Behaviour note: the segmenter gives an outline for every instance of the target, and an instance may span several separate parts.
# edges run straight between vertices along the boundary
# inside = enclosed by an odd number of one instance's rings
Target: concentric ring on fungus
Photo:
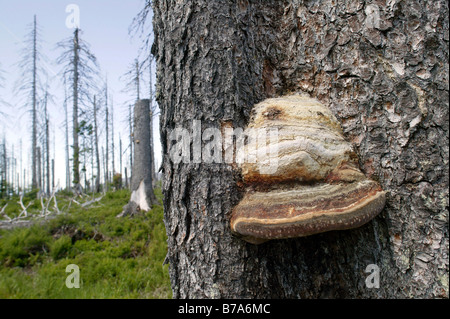
[[[247,241],[255,244],[274,239],[301,237],[333,230],[344,230],[358,227],[368,222],[383,210],[385,203],[385,193],[377,182],[367,178],[358,168],[358,158],[351,145],[345,140],[339,123],[330,110],[315,99],[298,95],[268,99],[254,106],[254,114],[246,131],[254,129],[277,129],[277,139],[261,146],[251,141],[236,152],[242,154],[257,149],[263,156],[258,158],[255,164],[244,160],[240,165],[246,190],[243,198],[233,210],[230,222],[232,231]],[[269,173],[262,173],[261,167],[265,167],[276,161],[276,169]],[[276,153],[271,152],[274,148],[278,149]]]

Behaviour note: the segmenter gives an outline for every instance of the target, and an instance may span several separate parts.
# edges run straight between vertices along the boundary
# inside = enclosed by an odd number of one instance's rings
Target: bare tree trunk
[[[112,170],[113,176],[115,173],[115,153],[114,134],[114,106],[111,100],[111,141],[112,159]]]
[[[446,1],[338,1],[241,1],[237,4],[225,1],[198,0],[194,1],[153,1],[155,42],[152,50],[157,60],[158,101],[161,111],[160,123],[163,154],[165,223],[168,237],[168,257],[173,294],[176,298],[371,298],[448,297],[448,257],[449,243],[448,220],[448,153],[448,5]],[[302,238],[272,241],[256,246],[231,235],[229,223],[230,213],[241,197],[238,171],[228,164],[174,163],[169,156],[171,143],[169,133],[178,126],[192,132],[193,120],[201,120],[202,128],[220,128],[226,123],[245,128],[254,105],[268,97],[281,96],[289,92],[305,92],[328,106],[340,121],[347,139],[352,142],[360,157],[360,165],[366,175],[376,178],[388,193],[386,207],[378,217],[358,229],[330,232]],[[374,265],[380,270],[380,288],[371,288],[366,281]]]
[[[73,54],[73,181],[75,192],[81,192],[79,166],[80,162],[79,155],[80,157],[79,142],[78,103],[78,92],[79,74],[78,70],[79,62],[79,36],[78,38],[79,29],[75,29],[74,33]]]
[[[96,192],[96,188],[95,190],[96,185],[95,168],[94,160],[95,156],[95,151],[94,134],[92,134],[90,138],[90,142],[91,158],[91,190],[94,194]]]
[[[65,114],[65,145],[66,165],[66,186],[67,190],[71,191],[70,172],[70,165],[69,144],[69,130],[68,113],[67,102],[66,87],[64,87],[65,96],[64,105],[63,103]]]
[[[134,150],[133,143],[134,140],[133,135],[133,119],[132,107],[130,104],[129,109],[129,134],[130,142],[129,146],[130,150],[130,176],[132,175],[133,159],[133,148]]]
[[[97,115],[96,96],[94,96],[94,141],[96,165],[97,169],[94,192],[99,192],[100,188],[100,159],[99,155],[98,138],[98,134]]]
[[[153,59],[149,59],[149,73],[150,93],[149,91],[150,99],[150,148],[151,164],[152,162],[151,168],[151,172],[153,184],[153,187],[155,187],[156,180],[155,165],[154,149],[153,124],[155,112],[156,107],[153,104],[153,87],[152,74],[153,76],[152,67],[152,63]]]
[[[105,188],[108,189],[109,179],[109,119],[108,98],[108,87],[106,82],[105,93],[105,119],[106,139],[106,143],[105,148],[106,146],[106,151],[105,156],[106,154],[105,162],[106,160],[105,169]]]
[[[37,104],[37,35],[36,14],[34,17],[33,40],[33,72],[32,95],[32,185],[32,189],[37,188],[37,162],[36,164],[37,156],[37,116],[36,112]]]
[[[42,182],[41,165],[41,148],[39,147],[38,146],[36,150],[37,172],[37,187],[41,192],[42,190]]]
[[[135,135],[134,159],[133,172],[131,180],[131,198],[129,202],[124,208],[123,212],[119,216],[133,215],[141,210],[146,211],[150,210],[153,204],[156,203],[156,198],[153,191],[151,170],[149,169],[152,165],[151,160],[149,143],[150,139],[150,135],[149,127],[150,119],[149,100],[140,100],[136,102],[134,111]]]
[[[47,108],[48,91],[45,94],[44,106],[45,124],[45,144],[46,150],[45,148],[46,172],[46,192],[49,197],[50,195],[50,153],[49,138],[50,140],[49,131],[49,116]]]
[[[86,143],[86,139],[84,136],[82,139],[82,144],[83,150],[82,155],[83,153],[83,158],[82,173],[84,176],[84,188],[85,190],[88,189],[87,174],[87,166],[86,168],[87,160]]]
[[[14,193],[14,187],[15,189],[14,183],[15,171],[15,167],[14,148],[14,144],[12,144],[11,149],[11,154],[10,163],[9,168],[10,166],[10,171],[9,175],[10,177],[10,181],[9,185],[10,187],[11,193]]]
[[[102,160],[104,179],[104,183],[102,189],[104,192],[106,189],[106,173],[105,169],[106,171],[105,165],[106,167],[105,159],[105,155],[104,146],[101,147]]]
[[[6,142],[5,137],[3,137],[2,154],[2,172],[1,176],[2,178],[1,189],[3,197],[8,195],[7,192],[7,170],[8,166],[7,163],[7,159]]]
[[[123,181],[123,177],[122,172],[123,174],[122,167],[123,169],[122,164],[123,164],[122,161],[122,142],[120,134],[119,135],[119,163],[120,169],[121,181],[120,185],[123,185],[122,179]]]
[[[106,104],[106,114],[105,112],[106,120],[105,118],[106,124],[106,142],[105,149],[106,147],[105,158],[105,188],[108,189],[109,179],[109,126],[108,124],[109,120],[109,116],[108,107]]]
[[[23,174],[23,154],[22,143],[22,139],[20,139],[19,148],[20,146],[20,166],[19,170],[20,174]],[[24,192],[26,187],[25,183],[23,183],[21,182],[25,179],[19,177],[19,186],[22,192]]]
[[[135,78],[136,92],[136,96],[138,102],[140,99],[140,74],[139,63],[137,59],[135,61]]]
[[[44,195],[46,191],[46,164],[45,139],[43,143],[39,153],[41,156],[40,162],[39,163],[43,166],[41,166],[40,170],[41,188],[40,186],[41,194],[43,194]]]
[[[11,151],[10,168],[11,169],[10,176],[10,188],[12,193],[14,194],[14,190],[15,186],[14,184],[15,174],[15,165],[14,148],[14,144],[12,144]]]
[[[127,167],[125,167],[125,187],[128,188],[128,180]]]
[[[55,159],[52,159],[51,162],[52,178],[52,189],[56,188],[55,187]]]

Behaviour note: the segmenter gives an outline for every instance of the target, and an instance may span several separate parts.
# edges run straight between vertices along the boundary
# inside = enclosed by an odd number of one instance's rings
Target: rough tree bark
[[[174,298],[319,298],[330,297],[363,298],[448,297],[448,188],[449,184],[448,169],[448,5],[446,1],[366,1],[362,0],[328,1],[236,1],[187,0],[183,1],[153,1],[155,38],[153,53],[157,59],[157,95],[161,113],[160,118],[164,176],[163,185],[165,220],[168,238],[168,260]],[[229,215],[241,196],[238,184],[239,174],[228,164],[184,163],[174,164],[169,157],[170,145],[169,132],[178,126],[192,131],[193,120],[201,120],[203,130],[208,127],[221,127],[223,123],[232,123],[233,127],[245,127],[254,104],[268,97],[280,96],[289,92],[306,92],[330,107],[341,123],[347,138],[359,153],[361,167],[367,175],[378,180],[388,193],[385,210],[372,221],[359,229],[326,233],[303,238],[273,241],[256,246],[233,237],[230,232]],[[366,267],[374,263],[380,268],[380,287],[370,289],[365,285]]]
[[[151,165],[153,165],[150,154],[150,116],[149,99],[143,99],[136,102],[134,110],[134,152],[133,173],[131,179],[131,197],[129,202],[124,208],[123,212],[118,217],[135,214],[140,211],[148,211],[156,201],[153,189],[152,182]]]

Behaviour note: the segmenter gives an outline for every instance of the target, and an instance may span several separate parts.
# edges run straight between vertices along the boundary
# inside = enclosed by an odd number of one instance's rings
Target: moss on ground
[[[138,216],[117,218],[123,207],[129,200],[130,194],[126,189],[107,193],[103,198],[86,209],[78,205],[72,204],[68,212],[48,221],[44,224],[10,230],[0,230],[0,298],[171,298],[171,291],[167,265],[162,265],[167,251],[165,230],[163,222],[163,207],[156,204],[150,212]],[[66,288],[66,278],[71,274],[66,272],[66,267],[71,264],[78,265],[80,272],[80,288]],[[68,199],[63,197],[58,198],[59,205],[68,205]],[[15,205],[11,203],[10,217],[18,212],[13,210]],[[161,191],[156,189],[155,194],[161,201]]]

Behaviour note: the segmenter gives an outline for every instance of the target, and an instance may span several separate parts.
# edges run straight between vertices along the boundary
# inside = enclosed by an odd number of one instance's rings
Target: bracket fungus
[[[345,140],[340,124],[328,108],[314,99],[299,95],[291,95],[278,98],[272,98],[255,105],[254,112],[249,124],[244,133],[248,136],[253,136],[249,132],[256,129],[276,130],[276,138],[262,141],[257,138],[248,138],[247,143],[242,143],[236,152],[245,158],[238,161],[242,174],[245,190],[243,198],[233,209],[230,222],[232,232],[249,242],[257,244],[274,239],[301,237],[333,230],[341,230],[355,228],[365,224],[381,212],[385,204],[385,193],[378,183],[366,177],[359,169],[357,156],[350,143]],[[256,161],[249,161],[250,153],[257,154]],[[272,169],[266,170],[269,165]]]

